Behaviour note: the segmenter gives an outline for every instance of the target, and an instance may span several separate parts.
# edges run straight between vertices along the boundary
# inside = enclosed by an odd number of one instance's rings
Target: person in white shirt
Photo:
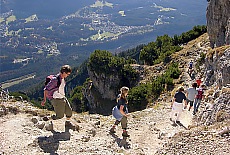
[[[53,77],[47,85],[45,86],[44,91],[44,98],[41,104],[43,106],[44,106],[46,102],[46,98],[48,98],[53,106],[55,111],[56,115],[52,116],[53,119],[60,119],[64,117],[65,114],[67,119],[65,123],[65,127],[70,129],[75,130],[75,125],[73,125],[70,121],[70,119],[72,115],[72,109],[69,102],[65,96],[65,84],[66,86],[65,78],[66,78],[71,74],[72,70],[70,66],[69,65],[65,65],[61,67],[60,72],[60,73]]]

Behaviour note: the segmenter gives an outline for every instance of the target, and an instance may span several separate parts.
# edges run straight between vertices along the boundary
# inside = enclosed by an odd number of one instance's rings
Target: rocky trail
[[[32,115],[28,113],[10,114],[0,117],[0,140],[1,144],[0,146],[1,154],[64,154],[117,154],[121,153],[126,154],[154,154],[157,150],[161,148],[162,144],[178,132],[184,130],[188,127],[177,126],[173,126],[169,119],[170,108],[157,109],[150,108],[139,112],[130,113],[129,122],[129,128],[128,130],[131,137],[126,139],[121,136],[122,130],[120,126],[115,130],[118,132],[113,135],[109,134],[108,130],[112,125],[115,119],[111,116],[106,116],[82,114],[75,114],[72,121],[80,126],[79,132],[70,130],[65,132],[64,125],[64,119],[60,120],[52,120],[54,131],[47,131],[46,126],[50,125],[50,121],[43,121],[41,117]],[[187,120],[189,113],[185,112],[182,122],[187,126],[188,120]],[[43,129],[39,129],[38,124],[42,123],[46,123],[45,127]],[[35,117],[39,122],[35,124],[30,120]]]
[[[197,141],[200,137],[206,140],[209,147],[211,145],[223,148],[222,155],[229,150],[230,140],[219,137],[215,138],[214,134],[217,129],[210,132],[204,132],[198,129],[198,124],[195,120],[192,111],[184,110],[181,117],[181,124],[173,124],[170,120],[170,103],[174,92],[168,92],[157,102],[147,109],[140,111],[132,112],[128,118],[128,126],[129,138],[125,138],[121,137],[122,131],[120,124],[118,127],[115,134],[110,134],[109,131],[115,120],[112,116],[103,116],[98,114],[78,113],[74,113],[71,121],[79,126],[79,131],[67,130],[64,127],[65,119],[55,120],[50,119],[45,121],[43,119],[45,115],[51,116],[53,112],[35,108],[28,103],[22,102],[5,102],[1,101],[1,105],[0,109],[3,113],[0,118],[0,155],[17,155],[21,154],[28,155],[34,154],[39,155],[49,154],[54,155],[126,155],[141,155],[166,154],[200,154],[195,151],[202,149],[198,147],[194,150],[190,151],[188,145],[195,146],[195,142],[203,145],[203,141]],[[187,72],[186,66],[192,58],[195,62],[201,51],[204,52],[209,41],[201,42],[196,40],[189,43],[186,48],[175,54],[182,70],[181,76],[177,82],[177,86],[183,85],[186,89],[194,81]],[[213,154],[212,146],[207,152],[201,154]],[[201,36],[201,40],[207,40],[207,34]],[[214,139],[209,144],[208,139]],[[9,107],[7,111],[4,107]],[[215,152],[221,152],[219,149]],[[195,57],[190,57],[191,54]],[[172,149],[167,150],[168,147]],[[180,148],[185,148],[184,150]]]

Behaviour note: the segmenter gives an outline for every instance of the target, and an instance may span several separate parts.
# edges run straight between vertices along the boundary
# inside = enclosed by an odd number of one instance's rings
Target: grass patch
[[[90,39],[95,41],[96,40],[106,40],[104,39],[115,37],[120,35],[120,33],[116,34],[108,32],[104,32],[100,34],[101,33],[99,33],[90,37]]]
[[[6,24],[9,25],[7,24],[16,20],[16,16],[12,15],[13,16],[9,16],[6,20]]]
[[[25,24],[26,23],[38,20],[37,15],[35,14],[25,19],[26,20]]]
[[[104,3],[100,1],[96,1],[93,5],[89,6],[94,8],[99,7],[104,7],[105,6],[109,7],[113,7],[113,4],[112,3],[104,2]]]

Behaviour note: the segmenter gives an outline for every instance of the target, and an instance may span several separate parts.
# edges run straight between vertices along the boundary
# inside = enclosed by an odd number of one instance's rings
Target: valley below
[[[158,36],[166,34],[172,36],[186,31],[199,24],[205,24],[205,16],[204,11],[206,6],[206,2],[202,2],[198,7],[200,11],[193,12],[196,2],[183,1],[184,5],[182,8],[180,2],[176,3],[156,0],[146,1],[119,2],[115,1],[80,1],[81,5],[76,6],[74,0],[62,5],[61,1],[55,1],[56,8],[48,7],[54,5],[52,1],[46,2],[47,6],[35,7],[40,5],[38,1],[31,2],[27,1],[22,4],[14,0],[6,0],[1,5],[2,9],[0,21],[1,25],[0,35],[1,33],[1,52],[0,75],[1,83],[29,74],[34,73],[35,77],[24,81],[16,85],[3,85],[7,88],[12,91],[22,90],[26,91],[27,88],[22,85],[28,85],[32,86],[36,83],[39,83],[46,76],[51,73],[57,73],[60,66],[64,64],[68,64],[74,67],[78,66],[85,61],[94,50],[98,49],[111,51],[113,53],[118,53],[152,41]],[[67,12],[62,10],[69,7]],[[47,13],[48,10],[52,10],[52,12]],[[31,9],[25,10],[26,7]],[[61,10],[64,12],[57,12]],[[184,6],[188,7],[187,10]]]

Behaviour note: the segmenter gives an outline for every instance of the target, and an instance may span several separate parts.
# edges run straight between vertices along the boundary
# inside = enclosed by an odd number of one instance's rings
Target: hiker
[[[189,69],[192,69],[193,67],[193,63],[192,59],[189,63]]]
[[[196,80],[197,86],[199,88],[202,82],[200,75]]]
[[[189,64],[188,73],[191,77],[193,72],[194,71],[193,68],[193,61],[191,60]]]
[[[115,129],[118,124],[121,123],[121,124],[123,131],[122,136],[124,137],[128,137],[131,135],[128,135],[127,130],[127,124],[128,110],[127,105],[128,103],[127,96],[129,89],[128,87],[123,87],[120,89],[121,95],[117,95],[120,97],[117,100],[117,104],[112,110],[112,114],[116,119],[116,120],[113,126],[110,130],[110,133],[115,133]]]
[[[53,120],[60,119],[64,117],[64,113],[66,116],[66,118],[65,127],[69,129],[75,130],[75,126],[70,122],[70,119],[72,115],[72,109],[69,102],[65,96],[65,83],[66,85],[65,78],[66,78],[70,75],[72,70],[70,66],[69,65],[65,65],[61,67],[60,72],[60,73],[53,77],[47,85],[45,86],[44,91],[44,98],[42,102],[41,103],[42,106],[44,106],[46,102],[46,98],[48,98],[53,106],[56,114],[52,116]]]
[[[185,110],[187,106],[186,97],[184,93],[183,94],[184,89],[183,87],[179,87],[179,89],[174,96],[174,98],[171,104],[172,111],[170,120],[173,121],[177,122],[175,123],[180,123],[180,116],[183,110],[183,101],[185,105],[184,109],[185,107]],[[175,120],[173,119],[174,117],[175,119]],[[176,119],[175,117],[176,115]]]
[[[202,85],[197,89],[198,93],[196,96],[194,103],[194,108],[193,115],[195,115],[198,111],[198,109],[202,100],[204,97],[204,91],[205,85]]]
[[[187,104],[190,104],[189,107],[188,111],[190,111],[193,106],[193,103],[195,98],[198,93],[196,89],[197,87],[197,83],[193,83],[192,86],[193,87],[188,88],[186,92],[186,98]]]

